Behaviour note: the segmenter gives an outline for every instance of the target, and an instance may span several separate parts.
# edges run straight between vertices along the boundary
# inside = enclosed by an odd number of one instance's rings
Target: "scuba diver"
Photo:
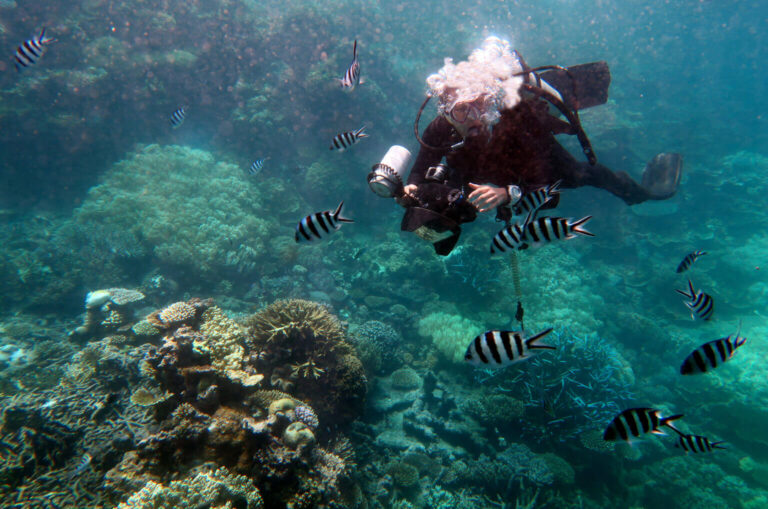
[[[404,185],[400,179],[390,193],[406,210],[401,227],[433,243],[437,254],[447,255],[457,243],[461,231],[460,224],[474,220],[478,213],[496,209],[498,220],[510,222],[511,209],[523,194],[558,183],[560,188],[591,186],[607,190],[630,205],[649,200],[663,200],[675,195],[681,176],[682,156],[667,152],[658,155],[645,167],[640,184],[624,172],[616,172],[598,163],[579,121],[578,110],[605,103],[611,74],[605,61],[565,68],[554,66],[530,69],[508,42],[491,36],[466,61],[455,64],[449,57],[440,71],[426,79],[430,90],[417,115],[414,129],[421,148]],[[556,134],[576,135],[588,162],[577,161],[555,138]],[[438,114],[419,137],[418,119],[431,97],[437,98]],[[543,208],[554,208],[560,199],[556,194]],[[564,120],[550,113],[551,106],[560,112]],[[371,173],[368,184],[375,190]]]

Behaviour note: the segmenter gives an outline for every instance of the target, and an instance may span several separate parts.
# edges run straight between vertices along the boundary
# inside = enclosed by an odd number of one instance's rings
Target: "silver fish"
[[[170,123],[174,129],[180,127],[183,123],[185,119],[186,115],[187,107],[183,106],[173,112],[170,116]]]
[[[688,355],[681,366],[680,371],[681,375],[688,375],[704,373],[711,369],[716,368],[723,363],[732,358],[736,349],[745,344],[747,338],[739,336],[740,328],[735,335],[722,338],[705,343]]]
[[[26,68],[35,64],[43,55],[46,49],[45,45],[55,42],[55,39],[45,35],[46,28],[43,28],[38,36],[34,36],[26,40],[17,47],[15,54],[15,66],[17,71],[21,71],[22,68]]]
[[[515,223],[506,227],[497,233],[492,240],[491,249],[491,254],[512,250],[523,250],[531,247],[535,247],[558,240],[562,240],[574,238],[576,234],[587,236],[595,236],[590,232],[585,230],[581,227],[593,216],[587,216],[575,222],[570,222],[570,219],[557,217],[542,217],[531,221],[532,210],[523,224]]]
[[[659,427],[666,426],[676,431],[678,430],[668,423],[683,417],[683,415],[679,414],[664,418],[659,416],[660,410],[649,408],[633,408],[624,411],[614,418],[605,431],[603,437],[607,441],[614,441],[620,438],[621,440],[628,441],[630,436],[638,437],[645,433],[666,434]]]
[[[360,64],[357,55],[357,42],[355,39],[353,47],[353,61],[345,72],[344,77],[340,79],[340,85],[343,90],[351,92],[355,87],[361,83],[361,75]]]
[[[550,328],[528,338],[523,337],[522,332],[501,330],[490,330],[475,337],[469,345],[465,354],[465,361],[478,367],[495,368],[502,368],[519,361],[529,358],[538,349],[556,350],[555,347],[543,344],[539,344],[536,342],[554,330]]]
[[[707,437],[696,435],[680,434],[678,441],[675,446],[683,449],[686,453],[690,452],[695,454],[700,453],[711,452],[716,449],[727,449],[720,444],[726,443],[722,441],[711,442]]]
[[[369,137],[364,131],[366,127],[364,126],[355,131],[343,132],[333,136],[332,143],[329,148],[331,150],[343,151],[348,148],[357,143],[363,138]]]
[[[690,267],[699,257],[707,254],[708,253],[702,250],[697,250],[688,254],[687,254],[677,267],[676,272],[681,273],[689,269]]]
[[[689,299],[685,304],[691,312],[691,316],[694,320],[697,318],[706,321],[711,319],[714,309],[713,298],[708,294],[702,291],[696,292],[694,289],[690,280],[688,280],[689,289],[690,293],[676,289],[675,291]]]
[[[533,212],[535,218],[535,213],[545,204],[554,198],[559,194],[559,188],[561,181],[560,180],[549,186],[540,188],[524,194],[514,207],[515,213],[517,215],[524,215]]]
[[[299,222],[296,227],[295,238],[296,242],[309,241],[317,239],[321,239],[339,229],[342,223],[350,223],[354,221],[340,215],[344,202],[342,201],[333,213],[329,210],[308,215]]]

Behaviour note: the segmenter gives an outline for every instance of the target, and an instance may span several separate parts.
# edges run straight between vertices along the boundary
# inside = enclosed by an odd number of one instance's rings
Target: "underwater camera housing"
[[[408,164],[411,158],[411,153],[404,147],[397,145],[393,145],[387,152],[380,163],[375,164],[367,177],[368,184],[372,191],[379,196],[389,198],[402,195],[404,186],[403,183],[403,175]]]

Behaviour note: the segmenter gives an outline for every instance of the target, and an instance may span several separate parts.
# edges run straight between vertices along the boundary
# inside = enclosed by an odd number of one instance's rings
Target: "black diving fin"
[[[561,95],[565,104],[577,111],[590,107],[604,104],[607,100],[611,77],[608,65],[605,61],[595,62],[568,67],[566,71],[558,69],[549,70],[539,74],[540,78],[556,89]]]
[[[682,167],[683,159],[681,155],[677,153],[660,153],[653,158],[646,166],[642,175],[642,185],[648,192],[652,200],[663,200],[671,197],[676,193],[682,174]]]

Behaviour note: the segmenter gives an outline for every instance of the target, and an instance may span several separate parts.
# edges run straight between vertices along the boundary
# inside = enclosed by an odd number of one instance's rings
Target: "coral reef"
[[[343,424],[361,413],[364,404],[366,391],[366,379],[362,364],[356,355],[353,347],[345,341],[346,334],[339,321],[322,305],[309,301],[295,299],[276,302],[244,320],[253,350],[258,353],[255,357],[255,367],[276,386],[298,399],[309,402],[324,425]]]
[[[134,322],[132,304],[144,300],[144,294],[136,290],[121,288],[110,288],[89,292],[86,297],[85,302],[86,313],[83,324],[72,331],[69,337],[75,340],[92,337],[101,337],[105,334],[126,329]]]
[[[153,481],[148,481],[144,487],[118,506],[119,509],[154,509],[181,506],[200,509],[209,508],[233,509],[237,507],[242,507],[248,509],[261,509],[264,505],[258,490],[247,477],[240,475],[233,475],[224,468],[219,468],[213,471],[190,474],[184,479],[173,481],[166,487]]]
[[[461,316],[442,312],[435,312],[427,315],[419,321],[418,330],[421,336],[431,339],[435,346],[445,357],[454,362],[462,362],[467,348],[472,338],[483,331],[482,326]]]
[[[195,274],[195,278],[211,281],[221,280],[222,274],[252,273],[266,250],[267,239],[277,234],[277,223],[260,213],[262,205],[259,193],[245,183],[245,175],[237,165],[216,161],[211,153],[186,147],[149,145],[118,163],[103,176],[101,184],[92,188],[83,204],[74,214],[74,221],[83,224],[98,222],[107,228],[134,232],[145,249],[152,252],[159,263],[173,272]]]
[[[315,399],[259,388],[264,376],[254,369],[265,358],[254,349],[259,320],[249,316],[247,329],[237,324],[209,301],[194,299],[173,306],[186,309],[183,320],[173,320],[174,313],[155,312],[151,316],[166,328],[162,346],[147,346],[141,369],[152,381],[143,380],[129,398],[137,408],[150,408],[158,425],[138,441],[106,475],[108,491],[115,494],[134,492],[123,507],[153,507],[188,498],[194,507],[215,505],[233,507],[249,504],[261,505],[260,493],[266,506],[324,507],[342,500],[355,491],[349,466],[352,461],[348,448],[313,404],[327,401],[350,401],[347,395],[334,396],[328,392],[313,393]],[[283,358],[283,366],[305,381],[307,389],[312,383],[323,384],[324,391],[347,390],[356,383],[365,382],[359,360],[355,372],[346,371],[335,364],[346,365],[352,348],[343,341],[344,333],[337,319],[321,306],[308,302],[279,303],[265,315],[274,318],[275,309],[292,317],[283,337],[273,337],[262,344],[292,346],[298,351],[308,333],[312,340],[325,343],[325,348],[312,353],[319,363],[306,361],[295,369],[290,366],[297,358]],[[195,472],[191,469],[202,463],[215,465],[226,470]],[[270,486],[249,500],[243,496],[253,490],[244,486]],[[322,382],[328,374],[339,377],[335,385]],[[344,377],[358,372],[362,378],[355,382]],[[340,415],[351,415],[351,409],[338,410]],[[177,473],[186,476],[179,481]]]
[[[474,376],[478,382],[487,386],[489,390],[500,391],[525,402],[525,412],[518,421],[522,427],[517,432],[528,439],[538,442],[555,440],[563,442],[572,440],[610,420],[633,396],[634,375],[631,366],[609,342],[595,334],[586,336],[578,336],[566,329],[554,331],[547,339],[547,343],[558,348],[546,356],[534,356],[512,376],[501,371],[487,373],[480,371]]]

